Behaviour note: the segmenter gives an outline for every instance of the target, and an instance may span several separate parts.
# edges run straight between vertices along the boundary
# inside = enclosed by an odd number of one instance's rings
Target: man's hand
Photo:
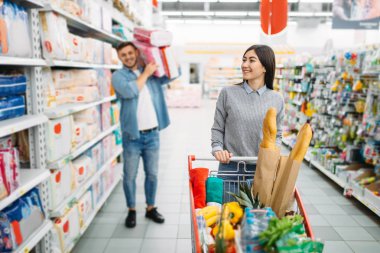
[[[233,154],[227,151],[228,150],[225,150],[221,151],[216,151],[214,154],[215,157],[219,162],[228,164],[230,162],[230,158],[231,158]]]
[[[156,63],[149,63],[145,66],[144,73],[145,74],[149,77],[156,71],[158,66],[157,65]]]

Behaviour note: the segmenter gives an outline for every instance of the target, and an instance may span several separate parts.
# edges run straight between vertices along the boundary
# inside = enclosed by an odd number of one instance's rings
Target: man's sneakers
[[[165,220],[163,216],[159,213],[158,212],[156,207],[148,211],[146,211],[146,213],[145,217],[152,220],[153,221],[157,223],[164,223]]]
[[[126,218],[125,222],[125,226],[128,228],[132,228],[136,226],[136,210],[129,210],[128,215]]]

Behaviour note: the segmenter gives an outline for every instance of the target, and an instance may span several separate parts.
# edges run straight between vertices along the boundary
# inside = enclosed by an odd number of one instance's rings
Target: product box
[[[104,131],[110,128],[111,126],[111,102],[106,102],[101,105],[101,109],[102,127],[102,131]]]
[[[94,173],[95,169],[93,166],[93,162],[91,158],[85,155],[83,155],[78,158],[74,160],[73,161],[73,166],[75,173],[75,181],[77,186],[79,187]]]
[[[89,190],[80,198],[78,202],[78,206],[80,218],[80,227],[82,228],[85,224],[92,213],[94,209],[94,208],[92,200],[92,192],[93,191]]]
[[[72,116],[68,116],[56,119],[49,120],[47,124],[47,158],[50,163],[69,154],[71,150],[72,146],[72,139],[73,141],[72,135],[73,123]]]
[[[51,170],[51,175],[49,179],[49,184],[50,209],[52,210],[56,208],[62,201],[72,193],[76,186],[74,181],[75,177],[71,161],[65,165],[61,168],[56,170]]]
[[[99,107],[97,106],[84,110],[74,114],[74,121],[79,123],[92,124],[99,124],[100,126],[100,116]]]
[[[99,170],[101,168],[105,161],[103,159],[103,152],[102,143],[100,142],[94,146],[86,152],[86,155],[90,157],[92,159],[93,163],[93,167],[97,169],[95,170]]]
[[[82,145],[86,142],[88,141],[87,134],[87,124],[78,122],[74,122],[73,135],[73,148],[76,148]]]
[[[139,49],[140,54],[142,58],[146,65],[147,64],[153,62],[157,64],[157,69],[154,73],[153,75],[157,77],[161,77],[165,75],[165,70],[164,65],[159,48],[157,47],[152,46],[139,41],[134,41],[135,46]]]
[[[163,47],[165,48],[160,48],[161,56],[163,60],[166,75],[171,79],[176,78],[179,76],[178,66],[174,57],[174,55],[171,47]]]
[[[80,223],[79,210],[77,204],[74,204],[72,208],[63,216],[59,218],[57,218],[54,222],[54,228],[56,231],[56,233],[53,233],[53,236],[57,236],[52,240],[56,242],[58,241],[60,246],[61,252],[66,252],[67,247],[80,235]]]

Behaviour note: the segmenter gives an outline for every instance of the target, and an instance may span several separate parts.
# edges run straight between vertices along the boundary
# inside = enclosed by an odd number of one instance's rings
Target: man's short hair
[[[132,46],[133,48],[137,50],[137,48],[132,42],[128,41],[120,43],[117,47],[116,46],[117,52],[118,52],[124,48],[128,46]]]

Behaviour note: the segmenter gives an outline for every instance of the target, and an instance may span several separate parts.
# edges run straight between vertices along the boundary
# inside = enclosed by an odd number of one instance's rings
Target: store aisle
[[[124,196],[121,184],[120,183],[74,250],[75,253],[132,252],[178,252],[182,253],[191,252],[189,204],[187,173],[187,154],[210,156],[210,128],[212,124],[215,102],[206,100],[201,109],[170,109],[172,125],[161,133],[161,144],[159,182],[157,197],[158,210],[163,213],[166,219],[165,224],[161,225],[155,224],[145,219],[145,201],[143,189],[143,169],[139,169],[137,196],[137,209],[138,215],[136,228],[128,229],[124,227],[124,221],[127,213]],[[316,236],[325,241],[325,252],[343,253],[354,252],[379,252],[380,246],[380,219],[356,201],[344,198],[341,194],[342,190],[316,170],[311,169],[305,164],[300,173],[297,184],[300,190]],[[199,165],[215,167],[217,163],[199,164]],[[285,148],[282,152],[288,152]]]

